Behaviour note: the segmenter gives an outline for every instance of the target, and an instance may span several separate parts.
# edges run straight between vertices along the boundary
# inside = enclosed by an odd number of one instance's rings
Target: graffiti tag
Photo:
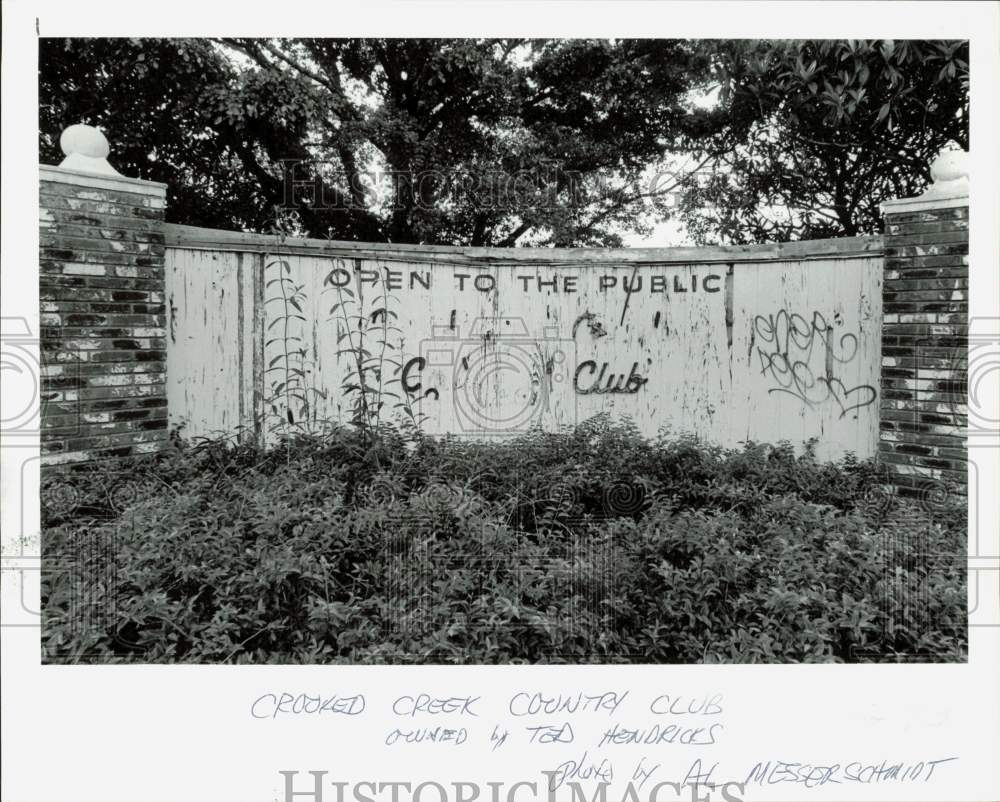
[[[841,418],[853,411],[864,408],[874,403],[877,397],[877,389],[871,385],[863,384],[848,388],[836,375],[837,367],[848,364],[857,357],[859,346],[858,337],[852,333],[844,333],[837,337],[834,328],[819,311],[814,312],[810,318],[781,309],[777,314],[755,316],[753,331],[754,339],[764,344],[757,347],[763,374],[767,375],[778,385],[769,389],[769,393],[787,393],[811,407],[832,399],[839,405]],[[822,367],[816,364],[822,357]]]

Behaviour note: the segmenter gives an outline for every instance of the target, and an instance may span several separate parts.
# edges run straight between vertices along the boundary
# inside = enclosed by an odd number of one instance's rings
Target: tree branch
[[[527,221],[523,221],[505,237],[497,243],[497,247],[513,247],[521,236],[535,226]]]

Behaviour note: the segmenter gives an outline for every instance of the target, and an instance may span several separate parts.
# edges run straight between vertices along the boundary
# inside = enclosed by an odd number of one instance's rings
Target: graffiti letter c
[[[426,359],[421,356],[417,356],[410,359],[403,368],[401,378],[402,386],[405,392],[412,395],[417,393],[421,388],[421,383],[418,381],[411,382],[409,378],[410,371],[415,367],[418,373],[422,371],[426,364]]]

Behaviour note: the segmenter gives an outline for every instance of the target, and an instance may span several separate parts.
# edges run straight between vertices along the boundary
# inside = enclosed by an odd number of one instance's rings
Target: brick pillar
[[[951,492],[966,494],[967,472],[966,428],[967,417],[968,257],[968,182],[965,167],[965,153],[945,153],[932,165],[933,186],[921,197],[885,202],[885,267],[883,297],[881,429],[878,459],[890,468],[893,484],[899,494],[916,495],[947,487]]]
[[[89,126],[71,126],[59,140],[66,157],[60,166],[40,167],[40,282],[42,397],[41,434],[42,464],[72,463],[100,457],[115,457],[155,451],[166,442],[167,409],[165,377],[164,246],[163,232],[166,188],[163,184],[121,176],[105,160],[110,148],[102,134]]]

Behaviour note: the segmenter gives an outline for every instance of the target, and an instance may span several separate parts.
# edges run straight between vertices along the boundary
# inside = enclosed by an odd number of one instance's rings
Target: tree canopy
[[[816,40],[810,41],[733,41],[713,44],[720,100],[715,113],[722,123],[702,141],[688,143],[693,151],[713,154],[710,165],[702,174],[687,178],[679,211],[695,241],[745,243],[853,235],[881,230],[881,202],[919,194],[929,183],[931,162],[945,148],[956,145],[968,150],[968,42]]]
[[[670,214],[680,216],[696,241],[750,242],[861,233],[879,229],[879,201],[917,193],[926,183],[930,160],[952,142],[967,148],[968,45],[948,42],[747,42],[664,40],[313,39],[42,39],[40,57],[40,144],[43,161],[59,163],[58,134],[68,125],[82,121],[102,128],[113,144],[112,161],[122,173],[168,183],[168,220],[204,226],[259,231],[273,228],[349,240],[486,245],[619,245],[623,232],[645,233]],[[679,159],[702,169],[649,179],[663,165]]]

